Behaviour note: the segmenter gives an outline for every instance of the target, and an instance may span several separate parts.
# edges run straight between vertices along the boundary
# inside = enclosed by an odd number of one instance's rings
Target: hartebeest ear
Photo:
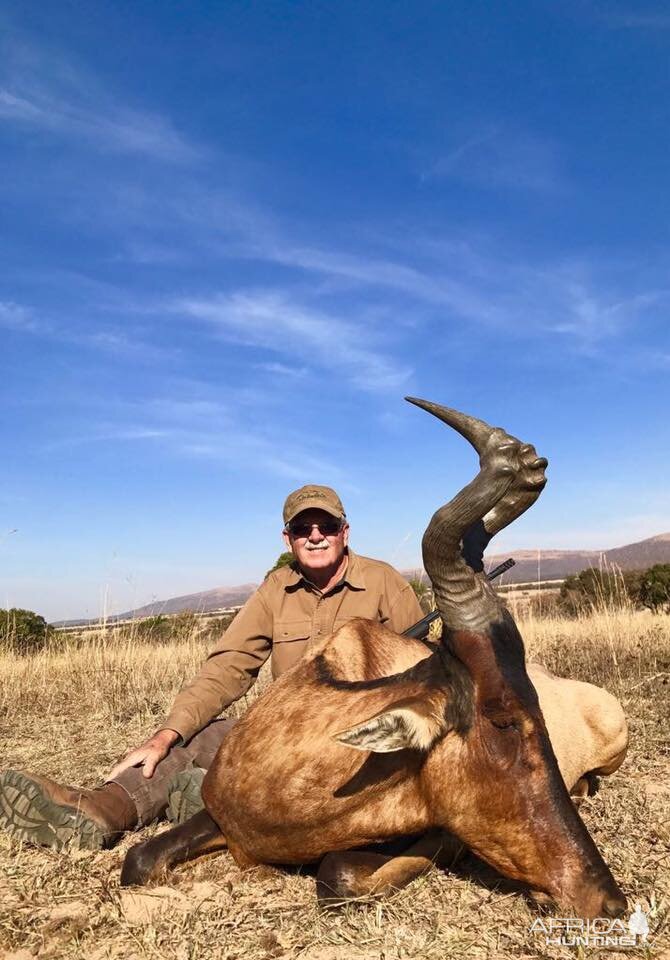
[[[335,740],[359,750],[385,753],[409,749],[427,751],[437,739],[447,731],[448,727],[443,715],[435,713],[435,704],[416,697],[398,701],[366,720],[335,735]]]

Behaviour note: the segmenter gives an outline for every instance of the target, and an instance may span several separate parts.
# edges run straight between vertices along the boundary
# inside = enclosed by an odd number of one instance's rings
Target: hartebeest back
[[[314,648],[297,666],[274,683],[237,724],[222,745],[202,787],[206,811],[191,822],[130,851],[122,876],[123,883],[144,882],[165,865],[227,844],[238,864],[302,863],[326,858],[320,884],[336,896],[357,895],[376,866],[361,854],[332,854],[398,836],[446,829],[506,876],[523,882],[583,916],[619,915],[627,904],[571,801],[551,746],[537,695],[526,669],[523,643],[513,620],[483,574],[471,568],[462,555],[474,538],[482,545],[533,503],[545,484],[546,460],[537,456],[534,448],[479,420],[433,403],[411,400],[460,432],[479,452],[481,470],[475,479],[432,517],[423,539],[424,562],[444,625],[441,641],[430,653],[422,642],[399,637],[378,624],[357,619]]]

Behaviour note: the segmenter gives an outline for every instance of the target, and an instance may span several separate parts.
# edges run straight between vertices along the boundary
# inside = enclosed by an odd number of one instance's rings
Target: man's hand
[[[138,747],[131,751],[110,771],[107,780],[112,780],[128,768],[143,765],[143,774],[145,778],[151,778],[158,763],[165,758],[174,744],[180,739],[180,735],[175,731],[168,729],[161,729]]]

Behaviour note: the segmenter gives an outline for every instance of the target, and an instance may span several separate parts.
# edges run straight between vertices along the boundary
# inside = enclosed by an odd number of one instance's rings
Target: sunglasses
[[[332,536],[338,534],[341,530],[343,525],[343,521],[334,518],[312,523],[304,521],[298,521],[289,523],[287,529],[290,535],[295,538],[309,538],[314,527],[317,527],[320,533],[325,536]]]

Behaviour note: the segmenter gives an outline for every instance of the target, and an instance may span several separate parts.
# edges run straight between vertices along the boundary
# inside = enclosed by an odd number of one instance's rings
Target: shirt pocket
[[[301,619],[299,620],[285,620],[275,621],[273,629],[273,646],[271,662],[272,677],[277,678],[301,660],[308,648],[312,624],[311,620]]]
[[[296,641],[305,641],[310,638],[312,630],[312,621],[308,619],[304,619],[283,620],[275,621],[273,631],[273,643],[280,643]]]

